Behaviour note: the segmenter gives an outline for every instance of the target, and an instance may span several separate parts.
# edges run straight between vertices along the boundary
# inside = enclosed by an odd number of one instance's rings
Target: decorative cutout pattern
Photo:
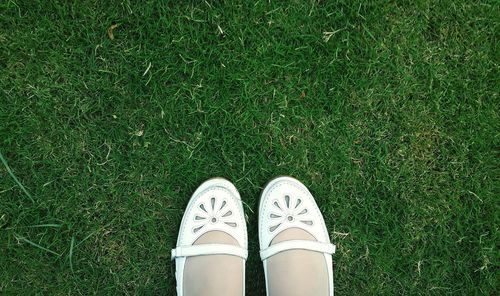
[[[309,210],[304,204],[301,198],[293,196],[286,194],[280,198],[276,199],[272,204],[271,210],[269,216],[273,222],[272,225],[269,229],[270,232],[273,232],[283,224],[290,223],[296,223],[301,224],[307,226],[313,226],[313,220],[310,216]]]
[[[222,223],[228,226],[235,228],[238,226],[233,216],[233,211],[229,209],[227,201],[221,198],[212,197],[206,202],[202,202],[198,205],[198,209],[199,209],[194,217],[194,225],[192,230],[195,234],[208,225],[212,225]]]

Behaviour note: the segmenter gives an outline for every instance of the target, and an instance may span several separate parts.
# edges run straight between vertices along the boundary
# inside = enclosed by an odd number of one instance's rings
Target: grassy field
[[[34,1],[7,0],[0,4],[0,295],[175,295],[175,284],[169,260],[185,205],[194,189],[207,178],[220,175],[233,181],[242,194],[249,228],[250,258],[247,264],[247,295],[264,295],[264,277],[258,256],[257,215],[258,196],[265,183],[275,175],[289,174],[303,181],[316,197],[338,250],[334,258],[336,295],[494,295],[499,288],[499,137],[499,4],[495,1],[232,1]]]

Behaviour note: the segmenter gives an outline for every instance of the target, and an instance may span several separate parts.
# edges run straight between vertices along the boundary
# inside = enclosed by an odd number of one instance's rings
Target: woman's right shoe
[[[263,262],[266,280],[266,290],[268,296],[333,296],[333,278],[332,255],[335,251],[335,245],[331,244],[323,217],[311,193],[302,183],[292,177],[279,177],[272,180],[267,184],[262,193],[259,206],[259,229],[260,257]]]

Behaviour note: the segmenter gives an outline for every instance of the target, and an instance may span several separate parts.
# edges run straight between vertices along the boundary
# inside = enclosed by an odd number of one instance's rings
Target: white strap
[[[202,244],[198,245],[184,246],[179,246],[175,249],[171,249],[171,258],[172,260],[179,257],[186,257],[208,255],[228,255],[237,256],[243,258],[245,261],[248,255],[248,251],[238,246],[223,244]]]
[[[303,240],[288,240],[272,245],[266,249],[260,251],[261,260],[264,260],[278,253],[289,250],[306,250],[324,253],[331,254],[335,253],[336,246],[330,243],[324,243],[315,241]]]

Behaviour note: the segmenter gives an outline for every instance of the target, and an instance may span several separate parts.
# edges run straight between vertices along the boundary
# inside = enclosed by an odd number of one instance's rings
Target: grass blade
[[[42,246],[27,239],[17,234],[14,234],[14,235],[16,239],[27,243],[33,246],[50,253],[59,256],[61,256],[62,255],[58,253]]]
[[[59,228],[63,226],[60,224],[40,224],[36,225],[28,226],[28,228],[41,228],[48,227]]]
[[[69,260],[71,272],[74,272],[73,267],[73,262],[72,258],[73,254],[73,250],[75,239],[73,235],[71,241],[70,245],[69,256]]]
[[[34,201],[34,200],[31,195],[18,179],[14,174],[8,165],[1,152],[0,153],[0,159],[9,174],[14,180],[17,184],[28,197],[33,203]]]
[[[39,225],[25,226],[16,226],[4,228],[7,230],[17,229],[34,228],[60,228],[63,226],[60,224],[37,224]]]

